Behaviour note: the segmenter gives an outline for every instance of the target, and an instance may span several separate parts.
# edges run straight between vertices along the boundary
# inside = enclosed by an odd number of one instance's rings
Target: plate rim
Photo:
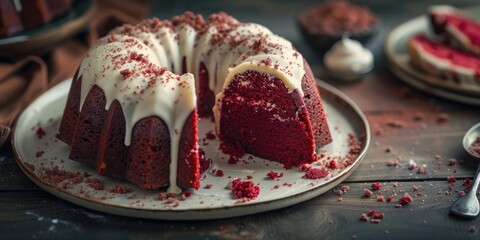
[[[11,140],[13,154],[17,163],[26,176],[42,189],[59,198],[77,205],[83,207],[105,213],[124,216],[149,219],[170,220],[203,220],[222,219],[232,217],[237,217],[279,209],[306,201],[318,196],[332,189],[331,184],[339,184],[352,174],[364,158],[370,146],[371,136],[370,127],[367,119],[365,115],[352,99],[331,85],[316,78],[317,89],[321,92],[322,88],[339,98],[350,107],[357,116],[361,120],[359,129],[366,132],[364,136],[358,136],[362,141],[362,150],[352,164],[324,183],[313,187],[302,192],[289,196],[253,203],[249,203],[237,205],[212,207],[199,209],[150,209],[134,208],[113,204],[107,204],[96,199],[82,197],[68,192],[57,186],[46,182],[42,182],[28,167],[20,156],[16,142],[17,123],[22,118],[29,108],[42,98],[62,87],[71,83],[71,78],[58,84],[35,98],[28,105],[16,118],[12,127]],[[247,209],[240,213],[221,214],[222,216],[203,216],[200,214],[210,213],[214,211],[227,211],[230,209]],[[322,191],[326,186],[330,186],[327,190]],[[188,218],[184,215],[189,213]],[[139,213],[144,215],[139,216]],[[270,207],[264,207],[270,205]]]
[[[390,71],[392,67],[397,68],[392,73],[406,83],[418,89],[433,95],[454,101],[468,104],[479,105],[480,102],[474,101],[474,98],[480,100],[480,85],[478,90],[469,90],[457,88],[453,85],[447,85],[440,83],[442,82],[436,83],[428,79],[424,79],[422,78],[431,77],[437,78],[439,77],[429,76],[412,68],[409,68],[399,60],[397,54],[395,54],[394,48],[398,43],[398,38],[397,36],[399,31],[406,31],[402,29],[410,25],[414,25],[415,22],[428,21],[427,14],[422,14],[402,22],[393,28],[387,35],[384,42],[384,47]],[[459,8],[459,10],[468,13],[480,11],[480,5],[475,5],[467,9],[465,8]],[[399,75],[397,71],[401,71],[411,79],[406,80],[403,75]],[[440,91],[434,91],[437,89],[429,89],[423,85],[433,86],[433,88],[436,88]],[[469,100],[465,100],[465,94],[469,95]],[[407,31],[407,32],[410,36],[414,33],[411,31]],[[463,87],[468,87],[471,85],[466,85]],[[417,83],[412,83],[413,80]]]

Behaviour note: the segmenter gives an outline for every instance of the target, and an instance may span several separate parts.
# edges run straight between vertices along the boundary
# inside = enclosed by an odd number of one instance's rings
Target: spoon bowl
[[[480,205],[478,199],[476,195],[480,181],[480,165],[476,172],[473,185],[471,187],[470,191],[465,195],[457,200],[451,207],[451,212],[456,215],[463,217],[470,218],[474,218],[479,214],[480,210]],[[480,158],[480,155],[476,153],[471,151],[470,147],[477,139],[480,134],[480,124],[479,122],[467,131],[463,139],[463,146],[466,151],[471,155],[476,158]]]
[[[465,135],[463,139],[463,146],[466,151],[471,155],[479,159],[480,159],[480,154],[471,151],[470,146],[477,140],[480,135],[480,123],[477,123],[468,130]]]

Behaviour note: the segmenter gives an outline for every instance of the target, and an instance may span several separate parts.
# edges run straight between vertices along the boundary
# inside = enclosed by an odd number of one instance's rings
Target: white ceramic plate
[[[332,171],[327,178],[314,180],[302,178],[305,173],[297,168],[286,170],[279,164],[248,155],[242,158],[246,160],[233,165],[225,163],[229,157],[218,151],[219,142],[215,140],[208,140],[208,145],[203,144],[202,140],[207,132],[213,129],[213,123],[209,120],[202,120],[200,124],[200,138],[207,157],[214,160],[213,166],[202,175],[200,190],[188,189],[192,194],[187,200],[180,201],[178,207],[157,198],[162,190],[154,191],[141,189],[129,183],[108,177],[99,176],[95,170],[68,159],[69,146],[58,140],[55,137],[65,104],[71,81],[68,80],[47,91],[34,101],[17,119],[12,136],[14,151],[18,164],[28,177],[39,186],[54,195],[87,208],[114,214],[144,218],[178,220],[213,219],[239,216],[267,211],[292,205],[312,198],[330,190],[350,175],[364,157],[370,141],[370,133],[367,120],[355,104],[340,92],[327,84],[318,82],[334,141],[322,150],[328,157],[345,156],[349,150],[347,141],[349,132],[361,140],[361,152],[347,168]],[[82,180],[77,184],[64,188],[65,182],[52,182],[45,174],[45,170],[56,168],[71,172],[88,173],[81,178],[96,178],[103,182],[105,190],[95,190]],[[251,181],[260,185],[260,195],[255,199],[241,204],[226,187],[229,181],[235,178],[245,178],[252,175]],[[124,194],[114,193],[107,191],[116,185],[124,185],[132,189],[132,192]],[[272,170],[285,175],[278,180],[269,180],[266,174]],[[210,173],[212,169],[221,169],[225,174],[222,178]],[[40,126],[47,134],[40,139],[36,134]],[[213,186],[209,189],[204,188],[208,184]]]
[[[448,81],[421,71],[411,66],[409,63],[410,58],[408,54],[408,42],[411,37],[418,34],[426,34],[428,37],[433,35],[426,15],[423,15],[406,22],[395,28],[388,36],[385,43],[385,47],[386,55],[388,59],[390,67],[395,75],[409,84],[419,89],[434,95],[456,101],[471,104],[480,105],[480,86],[461,84],[456,83],[452,81]],[[465,14],[474,19],[480,20],[480,7],[473,7],[468,9],[462,10]]]

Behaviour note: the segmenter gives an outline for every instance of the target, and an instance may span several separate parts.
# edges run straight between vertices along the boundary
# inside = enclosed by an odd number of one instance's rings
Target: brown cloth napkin
[[[100,38],[105,35],[113,28],[124,23],[129,23],[134,24],[146,17],[153,1],[145,0],[130,0],[124,1],[102,0],[98,0],[94,3],[99,7],[97,13],[90,23],[89,26],[86,40],[80,37],[68,40],[64,42],[54,49],[46,56],[42,57],[30,55],[14,63],[0,62],[0,148],[10,135],[10,128],[15,119],[22,110],[36,97],[53,86],[73,76],[88,48]]]

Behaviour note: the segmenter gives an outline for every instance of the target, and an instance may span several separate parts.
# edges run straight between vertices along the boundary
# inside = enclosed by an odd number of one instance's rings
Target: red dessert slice
[[[476,85],[480,84],[480,58],[474,55],[462,52],[431,40],[422,35],[411,37],[409,44],[409,53],[412,64],[430,74],[444,78],[444,79],[453,81],[457,83]]]
[[[471,53],[480,54],[480,24],[474,20],[465,16],[453,7],[445,6],[436,6],[429,9],[429,15],[434,32],[447,42],[451,46]]]

